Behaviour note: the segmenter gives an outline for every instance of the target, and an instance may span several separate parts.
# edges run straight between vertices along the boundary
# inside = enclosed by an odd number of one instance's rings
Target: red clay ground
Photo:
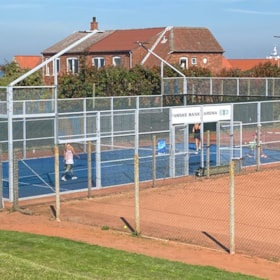
[[[55,197],[47,199],[49,201],[30,201],[20,202],[20,206],[31,211],[33,215],[28,215],[18,212],[11,211],[11,205],[5,203],[5,209],[0,212],[0,229],[32,233],[50,236],[57,236],[88,243],[146,255],[156,257],[197,265],[212,266],[229,271],[252,275],[268,279],[276,280],[280,279],[280,262],[273,262],[263,259],[239,254],[231,255],[225,252],[184,244],[179,242],[150,239],[142,237],[135,237],[130,234],[119,231],[107,230],[103,230],[99,227],[71,220],[64,219],[64,213],[70,214],[73,209],[84,208],[89,204],[90,199],[80,199],[66,200],[61,202],[61,222],[56,221],[50,208],[50,205],[55,205]],[[77,214],[72,212],[74,217]],[[87,195],[83,194],[83,198]]]
[[[18,212],[13,212],[3,211],[0,213],[1,229],[32,233],[50,236],[57,236],[111,248],[113,248],[145,255],[183,262],[188,264],[212,266],[229,271],[252,275],[268,279],[276,280],[280,279],[280,267],[279,263],[270,262],[262,259],[240,255],[233,255],[213,250],[188,245],[180,243],[135,237],[129,234],[113,231],[105,231],[95,227],[63,221],[59,222],[46,216],[36,215],[25,215]]]

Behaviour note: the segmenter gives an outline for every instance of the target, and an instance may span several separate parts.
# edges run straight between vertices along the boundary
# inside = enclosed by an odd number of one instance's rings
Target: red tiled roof
[[[173,27],[169,35],[170,50],[174,52],[224,52],[219,44],[208,29],[206,28]],[[137,46],[136,42],[139,41],[141,42],[154,43],[150,41],[157,38],[164,32],[166,28],[164,27],[160,27],[158,28],[135,29],[121,30],[116,30],[106,37],[99,41],[93,45],[88,49],[91,52],[126,51],[134,50]]]
[[[190,52],[197,53],[206,52],[223,53],[224,51],[218,42],[207,28],[176,27],[171,30],[170,39],[174,37],[174,41],[172,51],[177,52]]]
[[[15,62],[19,65],[20,68],[25,69],[32,69],[38,65],[42,62],[42,57],[40,56],[15,56],[13,60]]]
[[[129,51],[134,49],[138,47],[136,42],[138,41],[142,42],[146,42],[153,38],[157,37],[160,33],[164,31],[165,28],[148,28],[144,29],[138,29],[120,30],[116,30],[106,37],[102,39],[87,49],[91,52],[104,52],[113,51],[111,52]]]
[[[223,56],[222,59],[222,68],[227,69],[232,69],[232,65],[230,63],[228,59]]]
[[[224,51],[211,33],[207,28],[179,27],[155,27],[153,28],[133,29],[117,30],[103,31],[105,32],[95,34],[92,38],[82,43],[78,46],[70,50],[69,53],[81,53],[86,51],[94,53],[103,52],[127,52],[132,51],[139,47],[136,41],[146,42],[149,49],[161,35],[166,34],[166,40],[168,37],[168,44],[169,48],[166,52],[206,52],[223,53]],[[84,35],[84,32],[75,32],[61,41],[50,47],[42,52],[43,55],[56,53],[78,40]]]
[[[230,67],[226,67],[224,68],[231,69],[239,69],[242,71],[250,70],[251,69],[260,64],[263,64],[269,62],[273,64],[277,64],[277,61],[276,61],[272,59],[228,59],[228,64],[229,62]]]
[[[57,43],[50,47],[49,47],[42,52],[43,55],[52,55],[64,49],[82,38],[89,33],[81,31],[80,31],[72,34]],[[114,31],[106,31],[98,33],[97,33],[92,37],[73,48],[69,51],[67,52],[70,53],[81,53],[83,52],[92,45],[101,40],[105,37],[111,34]]]

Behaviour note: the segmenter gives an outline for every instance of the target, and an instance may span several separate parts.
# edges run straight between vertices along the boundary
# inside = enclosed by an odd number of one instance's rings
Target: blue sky
[[[42,51],[75,31],[88,30],[92,17],[96,17],[99,24],[99,29],[105,30],[114,29],[124,29],[171,26],[186,27],[205,27],[209,29],[224,49],[226,58],[264,58],[270,54],[275,44],[280,54],[280,39],[274,38],[274,35],[280,35],[280,0],[274,0],[143,0],[139,1],[123,0],[14,0],[5,1],[0,0],[1,17],[0,22],[0,64],[10,62],[14,55],[39,55]]]

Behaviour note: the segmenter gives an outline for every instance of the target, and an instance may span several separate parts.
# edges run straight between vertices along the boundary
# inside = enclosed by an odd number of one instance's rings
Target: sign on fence
[[[171,120],[173,125],[176,124],[187,124],[196,123],[215,122],[223,120],[230,120],[231,116],[231,105],[218,105],[216,106],[193,106],[189,107],[172,108],[171,113]]]

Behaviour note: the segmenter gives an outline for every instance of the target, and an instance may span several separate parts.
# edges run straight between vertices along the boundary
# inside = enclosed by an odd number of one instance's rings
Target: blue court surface
[[[41,158],[23,160],[18,160],[19,198],[27,198],[46,195],[51,195],[55,193],[55,170],[53,157]],[[101,183],[102,187],[106,187],[120,185],[129,184],[134,182],[134,149],[128,149],[122,150],[110,150],[101,152]],[[158,152],[154,160],[151,148],[139,149],[139,181],[148,181],[153,179],[153,166],[156,166],[156,179],[170,178],[170,164],[169,145],[166,145],[166,149],[162,152]],[[201,153],[195,153],[194,144],[190,144],[188,153],[184,152],[181,145],[176,146],[174,166],[175,176],[184,176],[186,173],[186,168],[188,168],[189,175],[194,175],[196,171],[201,165]],[[88,163],[87,154],[80,154],[80,159],[75,158],[74,171],[74,175],[79,177],[75,180],[60,181],[60,189],[61,193],[74,191],[85,190],[88,188],[88,170],[87,165]],[[249,147],[242,148],[242,166],[247,166],[256,165],[256,156],[250,152]],[[261,164],[270,163],[280,161],[280,150],[264,150],[266,157],[261,157]],[[3,197],[8,199],[9,197],[8,163],[3,161]],[[210,145],[210,166],[216,166],[216,145]],[[95,178],[96,178],[95,153],[92,153],[92,185],[94,190],[96,185]],[[221,160],[229,162],[229,154],[227,150],[221,153]],[[64,170],[64,164],[62,156],[60,159],[60,178]],[[206,147],[203,151],[204,157],[203,156],[204,167],[206,164]]]

